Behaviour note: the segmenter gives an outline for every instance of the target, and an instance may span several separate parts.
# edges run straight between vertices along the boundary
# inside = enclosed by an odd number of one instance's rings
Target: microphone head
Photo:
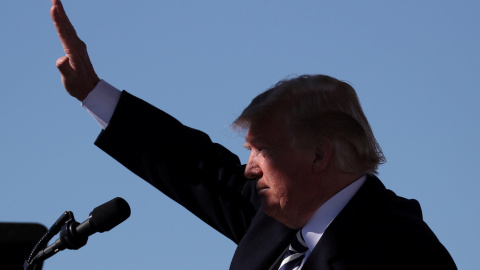
[[[95,227],[98,232],[103,232],[108,231],[127,219],[130,215],[131,211],[129,205],[123,198],[117,197],[95,208],[90,214],[89,223]]]

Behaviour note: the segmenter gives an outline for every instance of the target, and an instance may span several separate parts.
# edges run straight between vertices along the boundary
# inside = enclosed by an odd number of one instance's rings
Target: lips
[[[256,187],[258,191],[259,195],[261,195],[266,192],[266,191],[270,189],[269,187],[264,184],[263,184],[259,182],[258,182]]]

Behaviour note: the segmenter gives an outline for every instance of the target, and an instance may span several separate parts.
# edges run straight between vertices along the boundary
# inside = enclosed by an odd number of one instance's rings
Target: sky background
[[[230,125],[252,98],[280,80],[291,75],[323,73],[347,81],[356,89],[365,112],[388,162],[379,168],[379,178],[400,196],[417,199],[421,203],[426,221],[452,255],[459,269],[478,270],[480,249],[479,178],[480,113],[478,84],[480,67],[480,1],[411,0],[401,1],[287,1],[283,0],[201,1],[183,1],[65,0],[64,5],[80,37],[87,43],[91,59],[99,76],[120,89],[124,89],[173,115],[185,124],[207,132],[213,140],[224,145],[246,162],[249,152],[242,147],[243,135],[230,130]],[[127,199],[132,209],[131,217],[110,232],[92,235],[87,245],[77,251],[66,250],[47,260],[43,269],[227,269],[236,246],[225,238],[130,172],[92,144],[101,128],[78,102],[64,91],[54,62],[64,54],[49,15],[50,0],[3,1],[0,10],[0,31],[2,35],[0,58],[0,222],[37,222],[49,227],[66,210],[73,211],[78,222],[83,222],[93,208],[117,196]]]

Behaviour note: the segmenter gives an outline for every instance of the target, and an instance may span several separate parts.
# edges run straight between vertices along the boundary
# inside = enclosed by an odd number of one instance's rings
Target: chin
[[[261,204],[263,212],[267,215],[273,218],[278,214],[278,208],[273,205],[269,205],[266,201],[265,203],[265,198],[263,201],[262,199],[262,204]]]
[[[277,205],[270,205],[262,201],[262,209],[265,214],[273,218],[281,223],[285,224],[285,220],[284,216],[279,208],[279,206]]]
[[[273,218],[277,221],[292,229],[293,229],[297,230],[302,228],[305,224],[303,223],[297,218],[290,216],[290,217],[280,209],[278,205],[269,205],[263,201],[262,202],[262,209],[265,214]]]

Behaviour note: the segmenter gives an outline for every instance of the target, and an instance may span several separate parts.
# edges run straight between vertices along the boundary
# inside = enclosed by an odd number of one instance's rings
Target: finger
[[[76,33],[75,29],[71,23],[65,11],[62,3],[60,0],[56,0],[57,4],[57,9],[60,16],[64,22],[64,26],[65,25],[67,30],[73,34],[76,35]]]
[[[62,3],[58,0],[52,0],[52,7],[50,11],[51,16],[59,34],[66,34],[64,33],[76,34],[75,30],[68,17],[63,7]]]
[[[59,0],[52,0],[52,4],[54,4],[51,9],[50,12],[53,22],[58,34],[63,47],[66,53],[70,55],[70,52],[80,41],[73,26],[69,20],[61,3]]]
[[[58,69],[63,77],[68,78],[74,75],[75,71],[71,66],[69,59],[67,56],[63,56],[56,61],[56,65]]]

